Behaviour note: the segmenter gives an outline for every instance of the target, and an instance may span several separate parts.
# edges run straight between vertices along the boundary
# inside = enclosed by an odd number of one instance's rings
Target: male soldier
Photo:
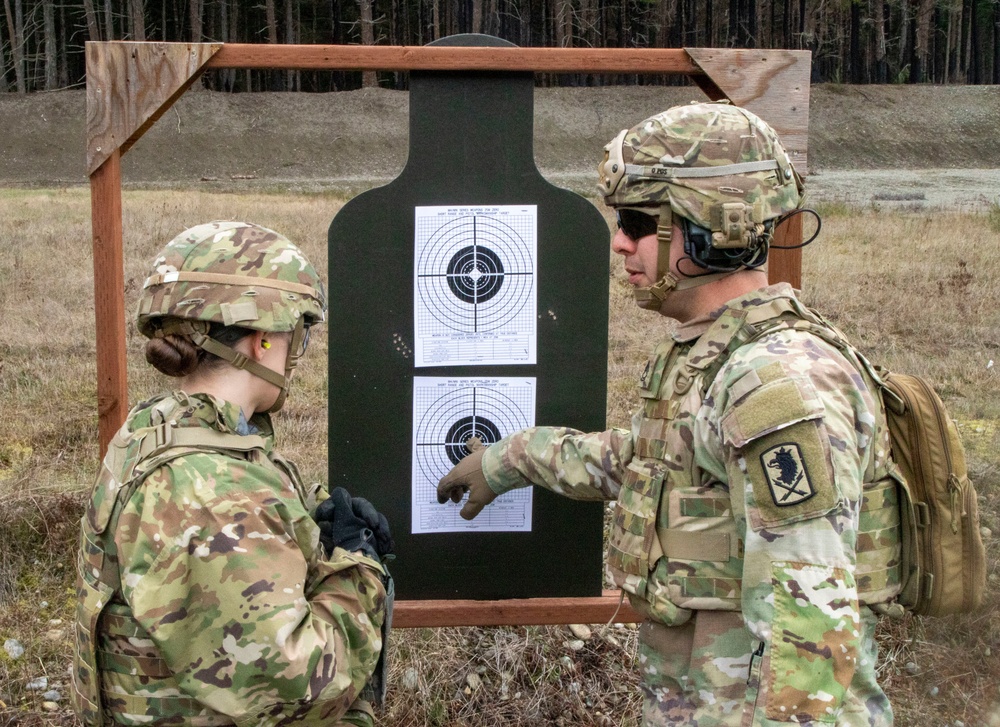
[[[888,437],[879,403],[837,330],[799,303],[789,284],[768,285],[763,267],[776,225],[801,206],[802,183],[772,128],[750,112],[724,104],[695,104],[671,109],[623,131],[608,145],[600,167],[600,190],[619,218],[611,249],[621,255],[639,306],[679,320],[680,328],[656,346],[639,380],[640,407],[630,429],[590,433],[555,427],[533,427],[472,453],[440,481],[438,499],[458,501],[469,492],[461,514],[470,519],[502,492],[534,484],[577,499],[616,500],[607,559],[609,574],[646,618],[638,635],[644,697],[643,724],[711,727],[786,723],[891,726],[892,710],[876,679],[875,615],[869,606],[886,600],[898,590],[898,522],[893,481],[887,478]]]

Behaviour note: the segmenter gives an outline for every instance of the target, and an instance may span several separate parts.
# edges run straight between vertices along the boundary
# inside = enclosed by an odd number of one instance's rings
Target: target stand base
[[[622,599],[619,591],[605,590],[600,597],[537,598],[490,600],[405,600],[395,602],[393,613],[393,628],[532,625],[562,625],[574,623],[594,624],[601,623],[639,623],[645,618],[631,607],[627,598]]]

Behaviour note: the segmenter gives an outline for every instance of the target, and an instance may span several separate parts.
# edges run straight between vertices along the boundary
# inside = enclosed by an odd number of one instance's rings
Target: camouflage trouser
[[[756,658],[751,675],[753,643],[739,612],[695,611],[688,622],[681,626],[668,627],[647,621],[639,631],[639,667],[642,677],[643,727],[763,727],[788,724],[765,719],[762,709],[752,710],[757,695],[759,675],[769,673],[768,658]],[[877,617],[869,608],[861,608],[862,637],[859,652],[859,662],[849,696],[836,718],[822,724],[826,727],[893,727],[893,714],[887,699],[875,680],[876,648],[874,634]]]
[[[694,727],[727,727],[740,725],[746,695],[752,645],[740,613],[721,611],[698,611],[685,625],[668,627],[648,621],[642,624],[639,634],[639,662],[644,696],[643,725],[650,727],[685,726]]]

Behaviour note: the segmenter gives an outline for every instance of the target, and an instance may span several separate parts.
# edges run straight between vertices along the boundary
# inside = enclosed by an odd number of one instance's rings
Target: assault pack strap
[[[892,373],[874,366],[833,327],[814,311],[803,308],[795,311],[795,318],[780,318],[758,324],[747,343],[784,329],[805,330],[830,343],[874,382],[885,409],[893,462],[901,485],[900,507],[903,526],[902,559],[903,587],[894,604],[889,604],[878,610],[893,615],[899,614],[899,606],[916,614],[936,616],[974,611],[981,605],[985,587],[985,549],[981,538],[976,491],[968,477],[964,450],[955,425],[941,400],[928,383],[918,376]]]

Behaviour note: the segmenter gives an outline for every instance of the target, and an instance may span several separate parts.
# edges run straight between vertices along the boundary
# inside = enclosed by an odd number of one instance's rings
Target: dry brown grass
[[[29,680],[43,675],[65,695],[73,596],[70,588],[76,521],[96,466],[95,344],[88,193],[82,190],[0,190],[0,554],[0,642],[16,637],[26,648],[25,656],[13,661],[0,649],[0,724],[74,724],[64,700],[56,711],[45,711],[40,694],[24,689]],[[877,362],[933,378],[962,427],[981,498],[984,525],[1000,534],[1000,387],[996,384],[1000,359],[999,213],[892,212],[831,206],[825,209],[822,241],[805,251],[805,299],[824,311]],[[597,633],[577,652],[565,627],[400,630],[393,635],[392,684],[385,725],[636,724],[639,702],[634,668],[635,632],[627,627]],[[996,567],[999,540],[988,543],[992,571],[987,608],[973,616],[886,623],[880,635],[883,655],[881,673],[902,725],[1000,725],[1000,613]],[[134,191],[124,194],[126,299],[131,310],[147,260],[177,231],[212,218],[242,218],[271,226],[298,240],[317,265],[326,265],[326,228],[341,202],[333,196],[245,195]],[[652,342],[670,330],[666,319],[636,312],[619,265],[612,265],[608,424],[625,426],[635,402],[633,383]],[[310,479],[324,478],[326,457],[326,336],[319,330],[279,424],[282,447]],[[134,402],[170,384],[143,363],[141,341],[130,324],[127,332],[131,397]]]

